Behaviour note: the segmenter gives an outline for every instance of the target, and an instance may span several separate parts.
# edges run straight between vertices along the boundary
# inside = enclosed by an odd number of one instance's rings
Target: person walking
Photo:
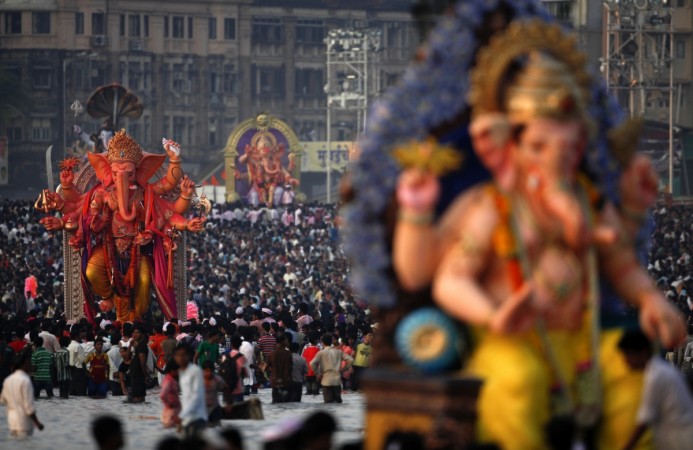
[[[40,397],[41,391],[45,389],[49,399],[53,398],[52,370],[53,364],[53,356],[43,345],[43,339],[38,335],[34,340],[34,345],[36,348],[31,357],[31,363],[33,367],[34,393],[36,400]]]
[[[330,333],[323,335],[322,340],[324,348],[318,352],[310,364],[313,369],[320,380],[323,391],[324,403],[342,403],[341,390],[341,372],[349,369],[353,363],[353,359],[338,349],[333,347],[333,337]],[[342,361],[346,361],[346,365],[342,366]]]
[[[147,359],[149,355],[149,349],[144,331],[141,326],[136,326],[133,332],[131,348],[132,354],[132,360],[129,371],[130,375],[130,397],[124,402],[131,403],[144,403],[146,395],[146,380],[148,376]]]
[[[83,347],[79,344],[80,333],[74,326],[71,335],[71,341],[67,349],[69,354],[69,360],[71,380],[70,394],[76,396],[85,396],[87,388],[86,383],[86,375],[84,367],[85,354]]]
[[[18,355],[14,372],[4,380],[2,391],[0,394],[0,400],[7,405],[7,415],[8,427],[11,437],[19,439],[23,439],[33,434],[33,429],[36,428],[43,431],[44,425],[38,420],[36,412],[33,386],[31,379],[28,374],[31,366],[31,356],[29,352],[23,352]]]
[[[360,380],[364,370],[368,368],[370,361],[371,350],[372,332],[368,331],[363,337],[363,341],[357,345],[355,352],[355,357],[353,367],[353,373],[351,377],[351,390],[355,392],[359,390],[360,386]]]
[[[70,380],[71,380],[69,365],[69,354],[67,348],[71,340],[65,336],[61,336],[59,340],[61,348],[55,352],[54,357],[56,379],[59,389],[59,397],[65,399],[69,397]]]
[[[205,388],[202,370],[199,366],[190,363],[190,357],[187,345],[178,344],[174,353],[174,359],[179,367],[179,381],[181,392],[181,411],[179,415],[183,429],[183,433],[185,437],[192,437],[199,433],[206,427],[207,417],[205,398]]]
[[[316,375],[311,365],[311,363],[320,350],[320,349],[317,345],[319,336],[316,332],[309,335],[309,344],[304,347],[301,356],[305,359],[308,366],[308,371],[305,378],[306,380],[306,395],[311,395],[315,396],[319,394],[319,386]]]
[[[108,382],[110,391],[112,396],[122,396],[123,394],[122,388],[119,375],[119,367],[123,360],[121,353],[121,348],[119,344],[120,338],[114,334],[111,338],[111,347],[106,354],[108,358],[109,366],[109,380]]]
[[[292,354],[292,385],[290,391],[290,402],[301,402],[304,378],[308,371],[308,365],[303,357],[299,353],[300,347],[298,343],[292,343],[290,347]]]
[[[287,348],[288,343],[286,335],[283,334],[279,336],[276,348],[269,356],[269,366],[271,370],[272,403],[286,403],[290,401],[290,390],[292,386],[292,354]]]
[[[179,392],[178,373],[178,365],[173,359],[166,363],[164,370],[164,377],[161,386],[160,396],[163,406],[161,417],[161,421],[164,428],[172,428],[180,425],[181,421],[179,417],[181,410],[181,405]]]

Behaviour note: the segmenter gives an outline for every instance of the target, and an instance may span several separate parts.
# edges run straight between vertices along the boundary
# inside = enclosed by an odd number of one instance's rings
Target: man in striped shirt
[[[43,339],[39,336],[34,339],[34,344],[36,348],[31,357],[31,361],[34,371],[33,377],[34,381],[34,395],[37,400],[40,396],[41,390],[45,389],[47,394],[48,398],[53,398],[53,390],[51,373],[51,369],[53,365],[53,355],[43,347]]]

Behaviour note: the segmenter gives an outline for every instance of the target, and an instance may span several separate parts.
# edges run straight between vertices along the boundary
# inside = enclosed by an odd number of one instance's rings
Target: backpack
[[[237,364],[237,360],[243,356],[240,352],[233,356],[225,358],[221,365],[219,369],[219,374],[225,382],[229,389],[231,393],[236,389],[239,379]]]

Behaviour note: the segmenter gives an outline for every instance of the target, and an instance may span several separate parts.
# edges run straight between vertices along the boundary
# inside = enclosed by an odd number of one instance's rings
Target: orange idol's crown
[[[124,129],[122,129],[113,136],[109,142],[107,157],[110,162],[131,162],[137,165],[141,160],[143,156],[142,150],[135,140],[131,136],[127,135]]]

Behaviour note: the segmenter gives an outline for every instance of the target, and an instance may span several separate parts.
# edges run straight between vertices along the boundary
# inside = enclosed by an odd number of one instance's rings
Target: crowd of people
[[[342,402],[342,390],[357,390],[360,372],[369,364],[372,331],[368,308],[353,297],[347,283],[347,263],[340,248],[334,207],[322,205],[297,205],[285,209],[246,207],[239,203],[215,206],[208,218],[205,232],[190,237],[188,245],[189,302],[195,305],[190,320],[165,319],[156,306],[137,323],[119,323],[112,313],[100,313],[92,325],[85,318],[74,324],[63,319],[62,235],[49,233],[37,223],[41,216],[29,202],[2,200],[0,204],[0,329],[0,383],[21,365],[32,387],[31,404],[22,404],[8,400],[8,410],[17,408],[31,418],[34,397],[58,395],[62,398],[87,395],[95,400],[122,395],[125,402],[143,403],[151,387],[159,385],[163,408],[161,420],[164,427],[179,428],[183,437],[193,437],[203,428],[239,414],[252,414],[253,404],[241,406],[260,389],[271,388],[273,403],[301,401],[302,395],[323,395],[325,403]],[[30,434],[39,421],[32,423],[24,422],[15,426],[18,438]]]
[[[0,213],[0,383],[6,380],[1,399],[6,403],[11,433],[20,439],[43,427],[37,416],[33,400],[44,396],[88,396],[96,400],[120,395],[125,402],[141,403],[156,385],[163,405],[161,421],[164,428],[179,428],[183,439],[194,439],[203,428],[219,425],[222,419],[262,413],[251,399],[261,389],[271,389],[272,403],[300,402],[304,395],[320,395],[329,403],[341,403],[343,392],[358,391],[360,376],[369,363],[373,325],[366,305],[353,296],[347,282],[348,266],[340,247],[336,210],[326,205],[296,205],[286,209],[246,207],[241,204],[216,205],[208,219],[205,233],[191,236],[188,245],[189,302],[195,305],[193,318],[165,320],[156,307],[137,323],[119,323],[112,314],[100,313],[93,325],[84,320],[68,324],[63,315],[62,235],[48,233],[37,223],[41,216],[28,202],[1,200]],[[660,287],[688,318],[690,338],[668,355],[672,365],[690,377],[693,373],[693,231],[687,219],[693,211],[691,206],[661,207],[654,211],[655,222],[648,257],[649,271]],[[180,448],[181,441],[167,440],[161,448]]]

